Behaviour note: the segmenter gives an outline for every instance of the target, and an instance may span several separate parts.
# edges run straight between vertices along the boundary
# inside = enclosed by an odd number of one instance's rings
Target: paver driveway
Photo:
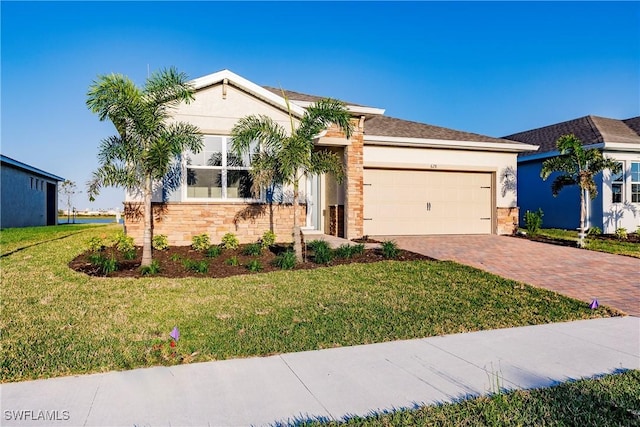
[[[422,254],[439,260],[451,260],[532,285],[549,289],[586,302],[596,299],[601,303],[618,309],[635,316],[640,316],[640,259],[542,243],[507,236],[485,235],[448,235],[446,236],[390,236],[378,237],[378,240],[395,240],[401,248]]]

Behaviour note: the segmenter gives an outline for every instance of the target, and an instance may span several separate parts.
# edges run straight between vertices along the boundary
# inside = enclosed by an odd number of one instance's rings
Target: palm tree
[[[152,241],[151,201],[154,184],[162,180],[165,188],[174,189],[180,184],[179,176],[180,170],[179,158],[186,149],[196,152],[202,150],[202,140],[198,128],[188,123],[170,122],[170,112],[181,102],[188,103],[194,99],[194,89],[187,81],[187,76],[172,67],[152,74],[140,89],[128,77],[118,74],[102,75],[89,87],[86,104],[91,111],[98,114],[101,121],[110,120],[114,125],[118,134],[104,139],[100,144],[98,157],[100,164],[88,184],[88,193],[92,201],[103,186],[121,187],[129,192],[144,197],[144,220],[142,266],[150,265],[152,260]]]
[[[540,175],[544,181],[554,172],[560,172],[553,181],[551,187],[553,196],[556,197],[563,188],[567,186],[578,185],[580,189],[580,229],[578,246],[583,248],[584,244],[586,215],[586,200],[587,196],[594,200],[597,196],[597,186],[594,180],[595,175],[606,169],[610,169],[615,175],[621,171],[621,164],[614,159],[605,158],[600,150],[594,148],[585,150],[580,139],[572,134],[561,136],[556,143],[560,155],[544,160]]]
[[[302,237],[298,222],[299,184],[301,177],[313,174],[332,173],[340,182],[344,175],[342,161],[338,155],[328,150],[314,150],[314,140],[333,123],[349,138],[353,131],[349,113],[343,102],[327,98],[316,102],[306,109],[296,128],[288,99],[283,94],[289,113],[291,129],[289,133],[280,125],[267,116],[261,115],[252,115],[240,119],[232,130],[232,149],[239,155],[249,153],[253,144],[257,143],[256,152],[252,159],[251,174],[253,181],[252,192],[258,196],[261,190],[274,184],[293,185],[293,228],[292,233],[297,260],[302,262]]]

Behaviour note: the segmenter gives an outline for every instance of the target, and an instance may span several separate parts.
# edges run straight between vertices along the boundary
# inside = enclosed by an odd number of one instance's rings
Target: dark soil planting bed
[[[247,245],[242,245],[237,249],[223,249],[217,257],[208,257],[206,252],[197,251],[188,246],[171,247],[162,251],[154,250],[153,259],[159,264],[159,272],[150,276],[175,278],[188,277],[205,277],[220,278],[246,274],[255,274],[282,270],[273,264],[278,255],[288,250],[290,246],[276,245],[262,251],[261,255],[248,255],[244,253]],[[111,247],[107,247],[102,251],[98,252],[86,251],[75,258],[68,264],[73,270],[93,276],[124,277],[148,277],[142,275],[140,267],[142,252],[141,247],[136,247],[136,257],[131,260],[125,259],[122,253]],[[316,263],[312,253],[307,257],[306,262],[295,264],[294,270],[312,269],[352,263],[371,263],[386,260],[380,249],[366,249],[363,253],[347,258],[334,257],[329,263],[323,264]],[[105,259],[115,260],[117,267],[115,271],[105,274],[99,266],[91,260],[91,255],[101,254]],[[399,249],[397,257],[392,258],[399,261],[428,260],[432,258]],[[188,267],[196,263],[205,263],[207,272],[196,272]],[[250,271],[249,264],[259,264],[259,271]]]

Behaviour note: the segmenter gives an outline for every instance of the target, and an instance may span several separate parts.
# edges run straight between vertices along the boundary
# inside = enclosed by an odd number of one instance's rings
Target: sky
[[[588,115],[624,119],[640,115],[640,2],[213,2],[16,2],[2,0],[1,5],[1,140],[0,153],[75,182],[80,193],[75,195],[74,204],[79,210],[121,208],[125,193],[119,189],[104,189],[94,202],[87,200],[86,183],[98,166],[97,153],[100,141],[116,132],[111,123],[101,121],[85,107],[87,88],[100,75],[120,72],[142,86],[149,71],[174,66],[194,79],[226,68],[255,83],[386,109],[386,115],[495,137],[499,137]]]

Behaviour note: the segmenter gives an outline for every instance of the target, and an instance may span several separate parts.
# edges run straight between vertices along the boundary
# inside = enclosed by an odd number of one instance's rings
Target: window
[[[631,203],[640,203],[640,162],[632,162],[630,170],[631,176]]]
[[[206,135],[203,140],[204,144],[202,151],[195,153],[188,151],[185,156],[187,177],[187,198],[201,198],[223,200],[252,198],[251,190],[252,182],[250,174],[251,155],[236,156],[231,149],[231,141],[229,137]],[[254,152],[255,147],[250,151]]]
[[[622,203],[623,201],[624,172],[624,165],[622,165],[622,169],[620,173],[613,175],[611,179],[612,181],[612,203]]]

